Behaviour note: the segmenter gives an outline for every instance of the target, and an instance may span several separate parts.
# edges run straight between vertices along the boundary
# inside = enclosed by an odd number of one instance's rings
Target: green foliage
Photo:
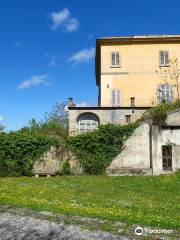
[[[165,125],[167,117],[167,113],[162,111],[163,110],[155,109],[154,110],[152,113],[152,124],[156,126],[160,126]]]
[[[180,174],[160,176],[125,176],[121,177],[97,176],[68,176],[45,178],[29,178],[25,177],[15,178],[0,178],[0,205],[8,205],[14,207],[28,208],[40,211],[46,211],[53,212],[58,214],[58,220],[62,215],[62,220],[65,221],[67,216],[72,216],[66,220],[74,222],[79,220],[76,216],[89,217],[107,221],[100,221],[100,225],[97,225],[97,221],[91,220],[90,228],[97,226],[97,230],[101,230],[103,222],[111,227],[112,232],[119,231],[119,225],[115,225],[117,222],[128,223],[130,232],[126,236],[132,236],[133,225],[148,226],[160,228],[174,229],[178,236],[179,224],[179,202],[180,190],[179,186],[180,178]],[[163,239],[160,237],[152,235],[152,237],[135,238],[141,240]],[[172,240],[179,239],[179,237],[174,238],[169,234],[166,239]],[[50,215],[55,216],[54,220],[57,221],[57,215]],[[125,231],[127,226],[122,225]]]
[[[167,113],[174,110],[178,108],[180,108],[180,100],[175,101],[177,102],[171,103],[163,103],[157,106],[150,109],[143,114],[140,120],[137,121],[139,122],[148,120],[152,120],[152,124],[160,126],[165,124],[167,117]]]
[[[81,134],[75,137],[70,137],[67,144],[71,151],[77,156],[79,160],[82,165],[84,173],[89,174],[100,174],[104,173],[107,166],[111,163],[113,158],[119,153],[120,153],[123,147],[123,142],[130,136],[131,136],[135,129],[139,125],[136,123],[134,124],[124,125],[124,126],[109,124],[105,125],[101,125],[98,130],[84,134]]]
[[[47,151],[48,151],[51,146],[56,144],[58,143],[56,139],[45,136],[42,136],[34,134],[18,132],[13,132],[8,134],[4,133],[0,134],[0,176],[13,176],[26,175],[30,175],[33,173],[31,172],[35,161],[39,158]]]
[[[57,102],[53,107],[51,111],[52,112],[47,113],[46,111],[45,116],[45,122],[48,122],[53,120],[54,122],[54,120],[58,122],[61,126],[62,128],[67,129],[68,129],[68,113],[69,112],[65,111],[66,105],[67,107],[67,102]]]
[[[33,119],[29,122],[29,126],[25,127],[20,130],[20,132],[27,133],[31,133],[40,135],[44,136],[48,136],[57,137],[61,143],[67,139],[68,135],[68,129],[66,128],[64,128],[64,126],[61,121],[54,119],[54,120],[52,119],[45,122],[41,121],[42,122],[39,122],[34,119]]]
[[[62,175],[71,175],[72,174],[71,167],[68,161],[66,161],[63,163],[62,170]]]
[[[68,104],[65,102],[62,103],[57,103],[55,104],[50,112],[46,112],[45,115],[44,119],[40,121],[35,121],[37,120],[33,119],[29,122],[29,125],[21,129],[20,131],[26,133],[31,133],[40,135],[45,136],[49,136],[58,137],[58,138],[62,146],[68,137],[68,113],[69,112],[65,111],[65,106]]]

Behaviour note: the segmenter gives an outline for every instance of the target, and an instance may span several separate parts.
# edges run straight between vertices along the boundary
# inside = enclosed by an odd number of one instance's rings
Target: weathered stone
[[[72,240],[91,240],[95,239],[114,240],[123,240],[134,239],[122,236],[117,236],[111,233],[99,231],[91,231],[82,229],[78,226],[72,225],[58,224],[54,222],[51,222],[47,220],[43,220],[32,217],[14,215],[9,213],[0,213],[0,232],[1,240],[6,240],[10,239],[17,240],[25,240],[23,239],[30,240],[59,240],[63,239]]]
[[[77,159],[71,152],[61,148],[52,146],[50,150],[42,156],[39,160],[35,162],[32,173],[37,177],[41,175],[49,177],[49,176],[54,175],[61,171],[62,167],[64,162],[67,161],[69,162],[73,173],[76,174],[80,174],[82,171],[81,167],[78,160]]]
[[[124,144],[124,148],[122,152],[115,158],[107,169],[107,175],[149,175],[170,174],[180,169],[180,109],[179,109],[168,114],[167,125],[162,127],[153,126],[149,123],[145,123],[138,127],[133,134]],[[172,170],[163,169],[163,165],[162,146],[172,146]]]

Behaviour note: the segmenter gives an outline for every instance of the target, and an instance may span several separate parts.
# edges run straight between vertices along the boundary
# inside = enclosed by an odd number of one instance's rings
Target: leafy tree
[[[45,122],[53,121],[57,121],[60,125],[62,125],[63,128],[68,128],[68,113],[65,108],[66,108],[67,104],[67,102],[58,103],[58,101],[53,107],[50,113],[45,112]]]
[[[65,102],[63,103],[56,103],[53,107],[51,111],[52,112],[47,113],[46,111],[44,119],[40,121],[38,121],[33,118],[29,123],[29,125],[21,129],[20,131],[25,132],[30,132],[42,135],[53,136],[57,136],[61,142],[63,142],[67,139],[68,135],[68,113],[69,112],[65,111],[66,104]]]

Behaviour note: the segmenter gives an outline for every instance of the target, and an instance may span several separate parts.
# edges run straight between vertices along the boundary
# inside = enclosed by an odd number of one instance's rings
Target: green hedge
[[[131,136],[134,131],[138,126],[136,122],[135,124],[124,125],[124,126],[110,124],[106,125],[101,125],[98,130],[84,134],[81,134],[74,137],[70,137],[68,141],[68,146],[73,153],[77,156],[83,168],[84,173],[89,174],[100,174],[104,173],[106,168],[112,161],[115,156],[122,151],[123,147],[123,142],[130,136]]]
[[[27,176],[32,174],[32,168],[34,164],[35,161],[47,151],[49,150],[52,145],[58,144],[58,141],[54,138],[50,138],[46,136],[41,136],[34,134],[30,134],[18,132],[13,132],[15,133],[1,133],[0,136],[0,176],[16,176],[25,175]]]

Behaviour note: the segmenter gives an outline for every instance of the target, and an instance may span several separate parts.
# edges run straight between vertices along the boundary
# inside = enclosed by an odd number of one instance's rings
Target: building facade
[[[156,126],[152,126],[150,123],[146,122],[142,124],[137,128],[133,134],[124,144],[124,148],[122,152],[114,159],[107,169],[107,175],[151,175],[170,174],[174,172],[179,171],[180,167],[180,109],[177,109],[169,113],[166,121],[166,125],[160,127]]]
[[[164,100],[171,101],[177,97],[176,84],[176,79],[172,75],[173,68],[180,60],[180,35],[161,35],[153,36],[149,35],[149,36],[116,37],[97,39],[96,46],[96,83],[99,89],[99,106],[127,106],[134,105],[143,107],[146,106],[152,106],[152,104],[157,104]]]
[[[136,121],[137,119],[141,117],[142,113],[148,109],[150,108],[146,107],[133,107],[135,108],[129,107],[81,107],[71,106],[73,107],[69,107],[69,134],[71,135],[75,135],[79,133],[82,133],[91,131],[98,128],[99,124],[106,124],[110,123],[117,124],[124,124]]]
[[[152,106],[160,103],[164,101],[171,102],[178,98],[178,92],[179,84],[177,81],[178,59],[180,62],[180,35],[150,35],[146,36],[114,37],[107,37],[96,40],[96,83],[99,90],[98,103],[98,107],[76,107],[70,98],[69,109],[69,132],[71,136],[78,133],[91,131],[97,128],[99,124],[113,123],[117,124],[121,124],[133,122],[142,115],[142,113]]]

